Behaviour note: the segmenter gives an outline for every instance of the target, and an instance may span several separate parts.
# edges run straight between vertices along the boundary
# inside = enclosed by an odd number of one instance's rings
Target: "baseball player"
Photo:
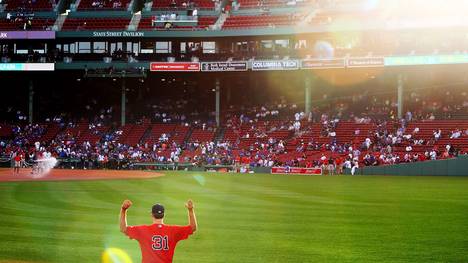
[[[127,226],[126,214],[127,210],[133,203],[129,200],[125,200],[122,205],[120,213],[120,231],[126,235],[131,239],[136,239],[139,243],[142,255],[142,263],[168,263],[172,262],[176,244],[181,240],[187,239],[197,228],[197,223],[194,211],[194,206],[192,201],[188,200],[185,206],[188,210],[189,225],[185,226],[167,225],[163,223],[163,220],[165,212],[164,206],[160,204],[155,204],[152,208],[152,219],[153,223],[150,225]]]
[[[14,173],[19,174],[21,166],[21,163],[23,159],[21,153],[19,152],[17,152],[14,158]]]

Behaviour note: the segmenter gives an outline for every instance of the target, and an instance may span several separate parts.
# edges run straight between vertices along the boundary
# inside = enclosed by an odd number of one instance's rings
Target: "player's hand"
[[[188,210],[192,210],[194,207],[192,200],[189,199],[185,205],[185,206]]]
[[[122,207],[120,207],[124,210],[127,210],[132,204],[133,203],[129,200],[125,200],[122,204]]]

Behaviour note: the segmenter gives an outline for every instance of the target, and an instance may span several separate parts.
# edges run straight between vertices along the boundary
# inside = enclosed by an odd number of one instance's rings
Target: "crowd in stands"
[[[151,118],[143,118],[136,123],[120,127],[112,127],[112,108],[105,111],[100,115],[89,121],[71,121],[59,116],[47,119],[43,124],[23,125],[1,125],[0,130],[0,152],[4,160],[9,160],[16,155],[21,155],[29,163],[46,155],[68,160],[73,159],[74,163],[66,162],[62,163],[79,168],[129,168],[135,163],[144,162],[174,164],[189,163],[193,165],[242,165],[249,167],[291,166],[333,168],[330,172],[344,168],[364,166],[383,165],[450,158],[468,152],[468,121],[439,121],[434,114],[426,115],[408,111],[401,120],[393,116],[375,117],[368,114],[364,116],[349,114],[342,111],[349,108],[345,106],[336,110],[325,110],[331,108],[317,106],[307,115],[296,105],[283,100],[259,106],[238,108],[231,106],[221,127],[216,127],[214,122],[201,118],[196,114],[184,114],[187,110],[187,101],[181,100],[172,102],[168,101],[154,107]],[[138,129],[142,130],[137,139],[131,142],[127,137]],[[18,113],[19,118],[24,121],[25,115]],[[359,105],[363,101],[350,99]],[[375,105],[385,108],[388,103]],[[465,97],[464,112],[468,108]]]
[[[114,105],[77,99],[76,115],[36,116],[40,121],[33,125],[25,125],[28,114],[7,103],[0,105],[3,123],[0,127],[0,153],[6,160],[19,151],[26,157],[32,152],[46,152],[52,156],[77,159],[81,166],[94,167],[106,164],[110,166],[142,162],[213,164],[223,164],[230,165],[240,163],[251,166],[287,165],[312,167],[332,163],[343,165],[379,165],[453,157],[468,150],[468,122],[464,121],[468,113],[468,94],[463,86],[415,88],[416,84],[411,81],[405,89],[403,118],[397,118],[396,89],[381,88],[372,84],[349,88],[330,88],[316,89],[310,113],[305,113],[303,105],[265,93],[265,97],[255,100],[240,86],[233,86],[239,90],[223,110],[221,127],[216,127],[213,112],[214,106],[207,103],[213,99],[213,91],[206,97],[198,86],[192,90],[184,84],[176,84],[180,79],[165,77],[158,82],[156,92],[150,88],[135,101],[128,97],[129,111],[136,116],[124,128],[115,123],[120,117]],[[49,105],[63,103],[52,98],[45,104]],[[93,90],[88,97],[99,96],[99,92]],[[109,89],[103,89],[105,98],[109,96]],[[93,117],[82,120],[76,117]],[[268,101],[261,104],[257,101]],[[130,87],[141,85],[136,83]],[[134,139],[129,135],[137,135]]]

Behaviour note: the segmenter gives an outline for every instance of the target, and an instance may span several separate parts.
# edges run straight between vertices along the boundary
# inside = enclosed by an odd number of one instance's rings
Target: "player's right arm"
[[[127,213],[126,213],[128,208],[132,205],[132,202],[129,200],[125,200],[122,204],[120,212],[120,231],[125,234],[128,235],[127,232]]]
[[[188,200],[187,204],[186,202],[186,207],[188,210],[188,212],[189,224],[192,229],[192,232],[195,232],[197,228],[197,222],[196,217],[194,211],[194,206],[192,200]]]

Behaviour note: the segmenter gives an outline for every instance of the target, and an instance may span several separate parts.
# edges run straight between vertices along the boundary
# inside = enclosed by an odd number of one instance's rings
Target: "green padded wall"
[[[364,167],[359,170],[358,174],[369,175],[424,175],[447,176],[468,176],[468,156],[459,156],[461,157],[445,160],[441,160],[421,162],[392,165],[369,167]]]

